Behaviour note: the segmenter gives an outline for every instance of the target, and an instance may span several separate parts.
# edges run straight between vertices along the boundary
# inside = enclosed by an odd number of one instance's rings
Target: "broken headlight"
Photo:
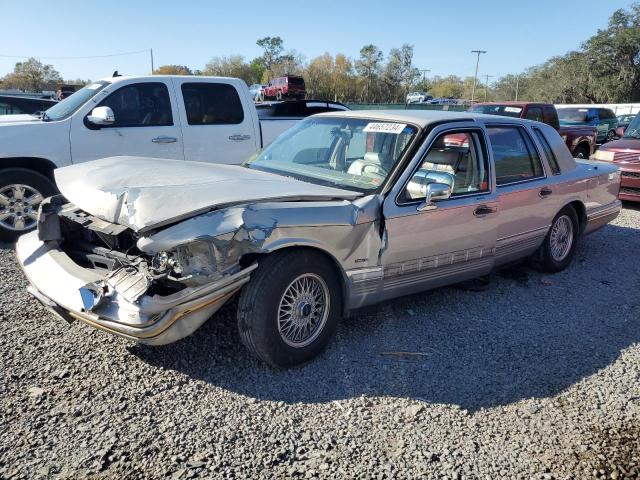
[[[207,277],[217,274],[218,256],[217,252],[212,242],[198,241],[177,247],[174,251],[163,251],[156,254],[153,258],[151,264],[151,268],[154,273],[158,275],[168,275],[171,279],[182,281],[188,279]]]

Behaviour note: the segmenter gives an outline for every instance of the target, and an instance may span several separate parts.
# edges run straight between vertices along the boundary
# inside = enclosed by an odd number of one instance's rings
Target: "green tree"
[[[202,72],[203,75],[239,78],[243,79],[248,85],[255,83],[260,80],[255,78],[255,73],[250,64],[246,63],[243,56],[239,55],[229,55],[231,56],[214,57],[206,64],[204,69]]]
[[[34,58],[30,58],[26,61],[16,63],[13,72],[8,74],[0,80],[3,89],[18,89],[26,91],[38,92],[45,90],[55,90],[59,84],[63,82],[62,78],[52,65],[42,63]]]
[[[271,71],[274,65],[282,63],[281,55],[284,50],[284,43],[281,37],[277,36],[272,37],[268,36],[257,40],[256,44],[264,50],[263,55],[259,58],[266,71],[272,72]]]
[[[376,100],[375,92],[378,80],[380,76],[384,57],[382,52],[376,45],[369,44],[362,47],[360,51],[360,56],[355,65],[356,70],[361,77],[364,84],[364,89],[362,94],[360,100],[366,102],[371,102]]]

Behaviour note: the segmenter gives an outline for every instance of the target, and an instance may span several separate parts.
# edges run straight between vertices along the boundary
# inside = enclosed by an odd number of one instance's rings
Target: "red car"
[[[288,76],[290,75],[272,79],[268,85],[263,88],[263,95],[265,99],[273,99],[280,100],[288,98],[304,99],[306,94],[306,89],[304,79],[298,76]]]
[[[483,103],[477,103],[470,107],[469,112],[482,113],[528,119],[545,123],[555,128],[561,136],[574,157],[586,159],[594,152],[597,136],[597,128],[592,126],[573,125],[561,127],[556,109],[554,104],[528,102],[487,102]]]
[[[609,142],[601,146],[598,150],[591,158],[602,161],[609,161],[614,163],[620,168],[621,178],[619,195],[619,199],[629,201],[640,202],[640,114],[638,114],[626,129],[621,139]]]

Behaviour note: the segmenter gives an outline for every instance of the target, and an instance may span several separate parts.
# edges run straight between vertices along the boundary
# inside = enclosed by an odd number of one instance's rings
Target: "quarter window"
[[[536,121],[543,122],[543,118],[542,109],[539,107],[532,107],[527,110],[526,119],[527,117],[527,119]]]
[[[182,90],[187,118],[189,125],[214,125],[237,124],[242,123],[244,119],[244,111],[242,107],[241,101],[236,90],[232,85],[221,83],[217,84],[205,83],[184,83],[181,88]]]
[[[108,106],[114,111],[115,122],[111,127],[135,127],[158,126],[168,126],[173,125],[172,113],[168,90],[164,83],[152,82],[124,86],[114,92],[101,102],[99,106]]]
[[[465,131],[456,133],[448,132],[439,136],[434,142],[427,153],[420,167],[408,184],[405,201],[413,201],[423,199],[426,185],[430,183],[445,183],[451,187],[452,197],[467,194],[488,191],[488,173],[487,162],[480,147],[480,137],[478,133]]]
[[[527,133],[521,127],[502,126],[498,127],[488,127],[488,132],[495,164],[496,178],[497,185],[501,185],[543,177],[544,173],[540,159]]]
[[[540,129],[534,127],[534,131],[539,141],[542,146],[544,151],[550,167],[553,174],[556,175],[560,174],[561,172],[557,159],[549,143],[544,135]]]

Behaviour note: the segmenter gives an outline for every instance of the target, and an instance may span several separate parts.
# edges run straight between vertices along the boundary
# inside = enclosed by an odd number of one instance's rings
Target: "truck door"
[[[209,79],[174,78],[174,83],[178,96],[182,98],[179,109],[183,130],[185,160],[229,164],[239,164],[249,159],[260,146],[260,133],[257,129],[258,121],[254,105],[249,102],[248,95],[241,95],[239,81],[217,79],[213,81]]]
[[[114,83],[95,107],[108,106],[113,112],[116,121],[111,125],[99,127],[92,126],[87,120],[92,108],[74,116],[71,123],[70,138],[72,161],[76,163],[112,156],[127,155],[175,159],[183,159],[183,151],[181,131],[179,123],[173,86],[170,82],[159,80],[129,83],[125,81]]]

